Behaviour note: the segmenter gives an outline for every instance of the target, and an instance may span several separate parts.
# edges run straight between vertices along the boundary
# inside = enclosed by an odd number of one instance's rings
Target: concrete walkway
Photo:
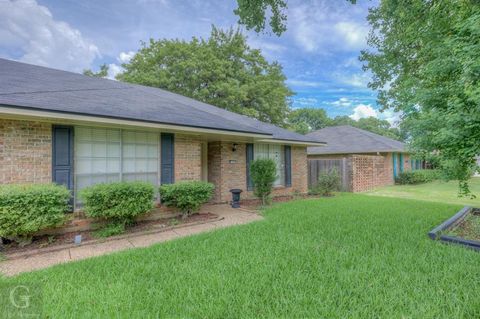
[[[0,262],[0,272],[7,276],[12,276],[24,272],[45,268],[56,264],[79,260],[91,257],[98,256],[118,251],[140,247],[146,247],[158,243],[174,239],[234,225],[245,224],[254,221],[262,219],[260,215],[241,209],[234,209],[227,205],[208,205],[203,208],[201,212],[210,212],[224,218],[221,220],[168,230],[152,234],[142,235],[132,237],[92,244],[82,246],[82,245],[57,251],[45,253],[23,258],[8,260]]]

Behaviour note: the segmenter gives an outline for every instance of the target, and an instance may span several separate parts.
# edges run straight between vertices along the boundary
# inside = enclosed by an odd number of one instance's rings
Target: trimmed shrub
[[[63,222],[65,217],[65,213],[69,211],[69,200],[71,195],[69,190],[63,186],[52,184],[32,184],[28,185],[6,185],[0,186],[0,236],[18,241],[25,242],[36,232],[43,229],[55,226]]]
[[[310,193],[314,195],[331,196],[334,191],[339,191],[341,185],[340,181],[340,177],[336,169],[331,169],[333,170],[319,174],[318,182],[317,185],[310,190]]]
[[[271,159],[258,159],[251,162],[250,167],[250,174],[254,187],[254,195],[261,199],[264,206],[269,202],[269,195],[271,194],[275,180],[277,179],[276,167],[276,163]]]
[[[151,183],[143,182],[116,182],[112,183],[107,183],[97,184],[83,189],[80,193],[80,198],[82,199],[86,215],[90,217],[96,217],[108,219],[123,223],[129,223],[137,216],[148,212],[153,208],[154,192],[154,187]]]
[[[176,208],[181,211],[184,217],[186,217],[194,213],[198,212],[202,204],[206,203],[212,198],[215,187],[213,184],[201,181],[184,181],[172,184],[166,184],[159,187],[161,202],[167,206]]]
[[[395,179],[395,184],[406,185],[410,184],[411,185],[431,182],[440,178],[440,172],[436,170],[416,170],[412,171],[405,171],[400,173]]]

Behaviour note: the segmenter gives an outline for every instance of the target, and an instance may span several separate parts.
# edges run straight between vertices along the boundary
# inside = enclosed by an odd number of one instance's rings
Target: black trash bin
[[[240,189],[231,189],[230,192],[232,193],[232,197],[231,206],[233,208],[239,208],[240,206],[240,195],[242,192],[242,190]]]

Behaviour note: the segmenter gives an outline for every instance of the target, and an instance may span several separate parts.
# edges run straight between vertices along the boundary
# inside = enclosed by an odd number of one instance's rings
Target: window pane
[[[92,151],[91,150],[92,146],[91,143],[81,142],[79,142],[78,144],[77,142],[76,153],[82,154],[82,156],[89,157],[93,156],[92,155]]]
[[[92,172],[93,174],[106,173],[106,159],[100,159],[94,158],[92,161]]]
[[[119,158],[120,156],[120,143],[109,143],[107,146],[107,153],[108,157],[114,157]]]
[[[81,158],[83,159],[77,159],[76,162],[76,170],[75,170],[77,174],[90,174],[92,170],[91,163],[91,159],[89,158],[85,159]]]
[[[149,181],[156,185],[158,184],[159,159],[159,134],[150,132],[139,132],[115,129],[84,127],[75,127],[75,188],[77,192],[86,187],[97,183],[101,183],[119,181],[122,172],[123,180],[136,180]]]
[[[284,149],[283,145],[273,144],[254,144],[254,159],[264,158],[268,158],[274,160],[276,164],[277,172],[277,178],[273,185],[279,186],[284,184],[285,176],[284,167],[285,169],[284,156]]]
[[[137,144],[136,147],[136,154],[135,152],[136,157],[143,157],[143,158],[147,157],[147,146],[145,145]]]
[[[125,159],[124,157],[123,162],[123,173],[128,173],[135,172],[135,159]]]
[[[94,143],[92,149],[92,156],[96,158],[103,158],[107,157],[107,147],[106,143]]]

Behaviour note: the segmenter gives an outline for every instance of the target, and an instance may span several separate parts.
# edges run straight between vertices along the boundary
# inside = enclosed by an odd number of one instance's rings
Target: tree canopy
[[[258,33],[263,31],[266,29],[267,21],[273,33],[279,36],[285,31],[287,30],[286,24],[287,20],[287,16],[285,12],[287,8],[287,0],[237,0],[238,7],[233,11],[239,18],[239,24],[245,25],[248,30],[253,30]],[[355,4],[357,0],[346,0],[354,4]]]
[[[84,75],[95,77],[103,78],[107,77],[109,69],[108,65],[107,64],[103,64],[100,66],[100,70],[97,72],[95,72],[90,69],[85,69],[83,72]]]
[[[405,131],[391,125],[387,120],[383,120],[373,117],[362,118],[358,120],[354,120],[348,116],[336,116],[334,119],[329,117],[324,109],[320,108],[301,108],[292,111],[288,117],[288,122],[290,126],[290,129],[302,134],[303,134],[330,126],[347,125],[353,126],[362,129],[384,136],[403,141],[407,138]]]
[[[301,134],[305,134],[311,131],[317,130],[328,126],[331,120],[327,115],[326,111],[321,108],[299,108],[291,112],[288,117],[288,121],[291,129]]]
[[[382,0],[377,7],[370,11],[368,19],[373,29],[369,36],[368,42],[372,50],[362,52],[361,59],[366,63],[364,67],[372,72],[373,78],[370,87],[379,91],[378,102],[385,108],[391,108],[404,113],[404,126],[410,130],[413,149],[439,153],[440,165],[450,178],[459,179],[461,193],[468,193],[468,180],[476,167],[475,158],[480,152],[480,6],[477,0],[461,0],[439,1],[411,0],[406,6],[403,1]]]
[[[260,50],[250,48],[247,43],[246,38],[240,31],[231,29],[225,31],[212,27],[211,36],[207,39],[193,37],[191,41],[160,39],[162,40],[151,40],[143,45],[130,62],[122,65],[126,70],[117,76],[117,80],[161,88],[177,93],[238,113],[253,117],[262,121],[284,126],[290,105],[289,97],[293,94],[285,83],[286,78],[281,67],[277,62],[269,63],[262,55]]]

